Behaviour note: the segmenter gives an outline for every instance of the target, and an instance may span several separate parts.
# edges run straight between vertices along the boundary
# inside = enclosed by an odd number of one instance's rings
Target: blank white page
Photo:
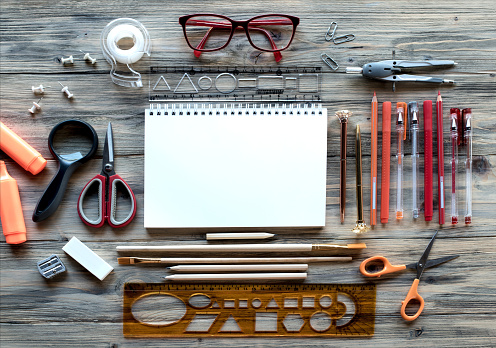
[[[236,115],[231,115],[232,108],[214,109],[213,115],[174,114],[151,116],[148,108],[145,114],[145,228],[201,227],[254,227],[287,226],[325,226],[326,190],[327,113],[325,108],[302,108],[300,115],[285,113],[272,107],[270,116],[266,112],[262,116],[258,107],[255,115],[246,115],[247,109],[236,109]],[[238,115],[237,110],[242,110],[243,115]]]

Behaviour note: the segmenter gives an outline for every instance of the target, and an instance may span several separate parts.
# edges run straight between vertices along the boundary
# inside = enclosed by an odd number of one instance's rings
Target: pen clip
[[[398,115],[400,111],[399,111],[401,108],[403,115],[404,133],[404,139],[402,140],[406,140],[406,135],[408,128],[408,123],[407,108],[407,104],[404,102],[397,102],[397,115]]]

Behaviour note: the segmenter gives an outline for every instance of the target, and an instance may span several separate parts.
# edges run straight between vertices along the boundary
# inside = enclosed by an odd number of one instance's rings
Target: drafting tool
[[[117,246],[116,249],[119,252],[139,252],[143,251],[152,252],[300,252],[323,251],[332,251],[338,249],[362,249],[366,248],[365,243],[349,244],[298,244],[290,243],[286,244],[276,243],[271,244],[220,244],[216,245],[208,244],[190,244],[154,246]]]
[[[359,234],[366,232],[369,229],[366,225],[363,214],[363,199],[362,176],[362,156],[361,143],[360,128],[357,124],[356,129],[355,146],[356,168],[356,181],[357,215],[357,219],[355,227],[352,230],[352,232]]]
[[[128,283],[124,284],[123,323],[123,332],[126,337],[299,337],[349,337],[370,336],[374,334],[376,292],[376,284],[199,284],[148,283]]]
[[[424,126],[424,209],[425,221],[431,221],[433,217],[433,131],[432,108],[432,101],[427,100],[423,102]]]
[[[190,102],[194,101],[203,102],[246,102],[255,103],[320,102],[321,100],[322,67],[296,67],[214,66],[207,67],[197,66],[151,66],[149,70],[149,99],[150,103],[163,102]]]
[[[347,127],[348,119],[353,113],[347,110],[343,110],[336,112],[336,116],[339,120],[341,126],[340,139],[340,220],[342,224],[344,222],[346,203],[346,159],[347,137]]]
[[[270,281],[293,280],[303,280],[307,278],[307,273],[301,272],[292,272],[284,273],[221,273],[191,274],[175,274],[162,277],[166,280],[182,282],[201,281],[213,281],[217,282],[230,281],[244,281],[261,280]]]
[[[462,112],[465,129],[464,135],[466,143],[467,155],[465,164],[466,170],[466,203],[465,220],[465,224],[470,224],[472,220],[472,130],[471,123],[472,113],[470,108],[465,108]]]
[[[229,240],[250,239],[266,239],[271,238],[275,236],[275,234],[264,232],[242,232],[238,233],[206,233],[206,240]]]
[[[350,67],[346,68],[346,73],[360,73],[367,78],[393,82],[393,91],[395,91],[395,82],[413,82],[436,83],[447,83],[454,84],[455,80],[450,80],[437,77],[421,76],[406,74],[405,73],[438,68],[450,68],[457,64],[450,60],[432,60],[418,61],[396,60],[393,55],[393,60],[388,60],[368,63],[364,64],[362,68]]]
[[[458,121],[460,117],[460,110],[457,108],[450,108],[450,133],[452,142],[451,151],[451,220],[452,224],[458,224],[458,208],[456,192],[456,177],[458,158],[458,145],[459,141],[458,134]]]
[[[403,102],[398,102],[396,114],[397,114],[396,128],[397,136],[397,152],[396,156],[397,160],[397,176],[396,199],[396,219],[400,221],[403,217],[403,167],[404,153],[403,155],[404,142],[406,135],[405,126],[408,122],[407,117],[407,104]]]
[[[413,101],[408,104],[408,117],[411,124],[410,128],[412,145],[412,156],[411,154],[412,162],[412,202],[413,218],[415,219],[419,217],[420,209],[419,207],[420,203],[420,167],[419,144],[419,113],[418,106],[417,102]]]
[[[405,320],[410,321],[415,320],[421,313],[424,307],[424,299],[418,294],[417,289],[421,275],[426,268],[433,267],[445,262],[452,260],[458,257],[459,255],[446,256],[438,259],[427,261],[429,254],[438,232],[437,230],[418,262],[406,265],[392,265],[384,256],[374,256],[363,261],[360,266],[360,271],[364,276],[371,277],[379,277],[383,275],[407,269],[414,269],[417,271],[417,275],[405,299],[402,303],[401,311],[401,315]],[[411,301],[417,301],[420,303],[420,307],[416,313],[411,316],[406,313],[406,308]]]
[[[305,272],[308,270],[308,264],[293,264],[238,264],[235,266],[231,264],[218,264],[206,265],[202,264],[194,265],[179,265],[167,267],[168,270],[175,272],[189,273],[194,272],[202,273],[203,272],[248,272],[272,272],[277,271],[292,272],[296,272],[300,271]]]
[[[387,223],[389,218],[389,203],[390,181],[390,154],[391,132],[391,102],[387,101],[382,103],[382,152],[381,197],[381,206],[380,219],[383,224]]]
[[[443,107],[441,95],[439,90],[436,103],[437,127],[437,146],[438,168],[438,198],[439,220],[439,224],[442,225],[445,223],[445,219],[444,212],[445,208],[444,185],[444,150],[443,127]]]
[[[35,222],[39,222],[51,216],[57,209],[62,200],[69,180],[76,169],[93,157],[96,152],[98,145],[98,137],[96,132],[91,125],[83,121],[77,120],[66,120],[56,125],[51,131],[48,138],[48,146],[51,153],[59,163],[59,167],[57,172],[52,179],[39,200],[33,213],[32,220]],[[54,142],[57,134],[59,139],[63,138],[64,146],[60,149],[54,149]],[[89,139],[89,145],[81,139]],[[74,151],[73,153],[65,153]]]
[[[123,227],[130,223],[134,217],[136,212],[136,199],[132,190],[129,186],[115,171],[113,133],[110,121],[107,128],[104,146],[101,172],[89,181],[85,186],[81,192],[78,199],[77,208],[78,213],[82,221],[87,225],[93,227],[101,227],[107,221],[110,226],[115,227]],[[95,183],[98,188],[98,215],[95,219],[88,216],[84,209],[84,203],[86,195],[91,188]],[[129,211],[124,218],[118,220],[117,215],[118,206],[117,201],[117,196],[118,186],[124,188],[124,194],[129,198],[131,202]]]
[[[378,104],[377,99],[375,91],[371,104],[371,206],[371,226],[376,225],[377,205],[377,160],[378,122]]]
[[[273,258],[263,257],[252,258],[248,257],[244,258],[228,257],[220,258],[216,257],[212,258],[207,258],[203,257],[199,258],[151,258],[129,257],[120,257],[117,259],[119,265],[139,264],[144,263],[148,264],[152,263],[157,264],[242,264],[246,263],[250,264],[257,263],[303,263],[326,262],[345,262],[352,261],[352,257],[271,257]]]

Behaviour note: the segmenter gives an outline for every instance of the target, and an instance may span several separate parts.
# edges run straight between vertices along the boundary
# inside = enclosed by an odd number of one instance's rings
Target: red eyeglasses
[[[183,28],[184,35],[188,44],[194,51],[195,56],[199,57],[202,52],[209,52],[219,50],[225,48],[231,40],[235,30],[239,28],[243,28],[251,45],[257,49],[266,52],[273,52],[276,60],[278,63],[282,58],[280,51],[285,50],[289,46],[293,39],[296,28],[299,23],[299,18],[293,16],[277,14],[262,15],[254,17],[246,21],[235,21],[225,16],[213,14],[195,14],[179,17],[179,23]]]

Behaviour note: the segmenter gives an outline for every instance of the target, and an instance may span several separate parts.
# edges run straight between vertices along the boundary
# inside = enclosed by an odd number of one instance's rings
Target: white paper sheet
[[[299,115],[289,115],[289,109],[279,109],[277,115],[273,106],[270,116],[266,109],[263,115],[257,107],[257,115],[246,115],[246,109],[241,109],[244,115],[231,115],[231,107],[224,109],[213,109],[213,115],[203,115],[183,114],[151,116],[148,108],[145,114],[145,228],[190,227],[259,227],[282,226],[325,226],[326,188],[327,124],[327,110],[319,108],[302,108]]]

